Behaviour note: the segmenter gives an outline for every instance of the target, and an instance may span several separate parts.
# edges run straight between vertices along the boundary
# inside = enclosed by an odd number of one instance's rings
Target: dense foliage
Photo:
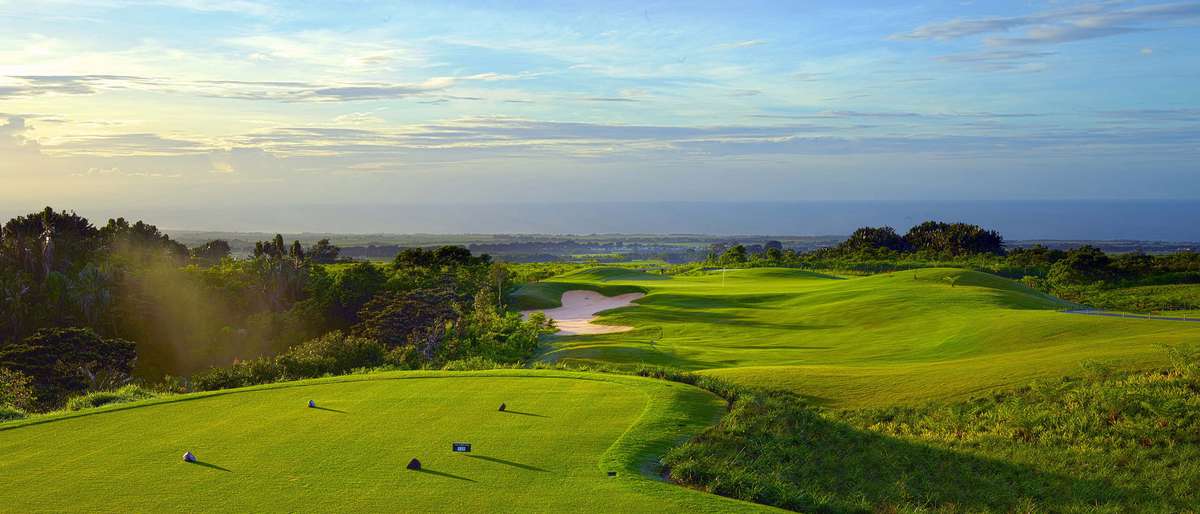
[[[34,387],[33,393],[43,405],[56,405],[70,395],[85,391],[102,381],[106,384],[123,381],[131,374],[137,356],[134,343],[114,338],[103,338],[90,329],[68,328],[62,329],[52,328],[39,330],[19,343],[0,346],[0,368],[7,368],[30,378]]]
[[[404,250],[389,267],[368,263],[340,263],[338,248],[325,239],[308,248],[295,241],[288,245],[281,236],[256,243],[251,258],[232,258],[228,241],[214,240],[188,249],[151,225],[117,218],[98,228],[76,213],[48,209],[12,219],[0,230],[0,365],[31,379],[38,404],[21,408],[51,409],[60,406],[70,395],[122,387],[132,374],[153,382],[166,375],[184,376],[239,361],[241,367],[262,366],[295,347],[287,372],[265,375],[295,377],[347,371],[335,354],[345,348],[331,343],[341,337],[361,338],[379,343],[396,366],[421,367],[478,352],[499,360],[519,359],[534,351],[528,337],[546,330],[504,314],[503,293],[513,278],[505,266],[457,246]],[[121,365],[99,359],[98,354],[118,341],[128,350]],[[335,365],[295,364],[304,351],[334,357]],[[372,359],[360,366],[378,366],[385,361]]]

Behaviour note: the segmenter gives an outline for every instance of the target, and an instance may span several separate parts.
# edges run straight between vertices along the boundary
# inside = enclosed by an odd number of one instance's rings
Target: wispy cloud
[[[1081,5],[1018,16],[957,19],[923,25],[909,32],[891,35],[892,40],[921,40],[925,39],[948,40],[1027,29],[1024,35],[1013,37],[989,37],[986,42],[993,45],[1042,44],[1061,43],[1157,29],[1200,17],[1200,2],[1185,2],[1128,7],[1122,2],[1109,1]]]
[[[750,40],[746,40],[716,45],[713,48],[721,50],[740,49],[749,48],[764,45],[768,43],[768,41],[761,39],[754,39]]]
[[[49,95],[93,95],[105,91],[132,89],[165,93],[181,93],[220,98],[293,102],[330,102],[408,98],[446,91],[462,82],[499,80],[494,73],[462,77],[435,77],[416,83],[355,82],[335,83],[313,83],[303,82],[215,80],[185,81],[160,78],[108,75],[50,76],[12,76],[0,84],[0,98],[13,98]]]
[[[978,70],[989,71],[1030,72],[1043,71],[1046,67],[1044,63],[1038,61],[1055,55],[1057,52],[1039,51],[1005,50],[987,50],[983,51],[944,55],[936,58],[940,62],[965,65]]]

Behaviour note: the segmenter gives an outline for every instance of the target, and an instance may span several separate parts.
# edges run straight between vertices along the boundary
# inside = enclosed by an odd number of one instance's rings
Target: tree
[[[856,230],[844,241],[838,245],[837,249],[843,253],[858,253],[863,251],[884,248],[896,251],[905,251],[909,250],[909,245],[890,225],[880,227],[862,227]]]
[[[330,289],[330,294],[334,310],[333,315],[340,326],[348,326],[358,321],[358,312],[369,300],[382,290],[388,278],[379,267],[371,263],[364,262],[355,264],[343,270],[334,277]]]
[[[379,341],[390,348],[407,345],[415,347],[427,360],[431,360],[438,352],[448,324],[459,318],[454,306],[457,299],[449,292],[436,290],[419,290],[406,293],[384,293],[374,298],[364,306],[358,317],[363,321],[353,329],[356,334]]]
[[[291,246],[288,253],[289,257],[297,261],[303,261],[305,258],[305,256],[303,247],[299,241],[295,240]]]
[[[329,264],[337,261],[340,253],[340,248],[331,244],[329,239],[321,239],[316,244],[309,248],[307,253],[310,260],[315,263],[322,264]]]
[[[1017,248],[1008,251],[1007,260],[1010,265],[1025,267],[1036,267],[1049,266],[1066,256],[1066,252],[1059,250],[1053,250],[1038,244],[1029,247]]]
[[[131,224],[123,218],[108,219],[107,225],[99,230],[99,235],[107,251],[111,254],[116,254],[126,257],[133,257],[143,261],[160,257],[167,257],[180,263],[187,258],[189,254],[187,247],[171,239],[168,235],[161,232],[156,226],[148,224],[140,220]]]
[[[904,238],[913,250],[954,257],[968,255],[988,253],[998,255],[1004,255],[1003,238],[998,232],[984,229],[980,226],[962,223],[947,223],[932,221],[927,221],[911,228]]]
[[[1047,279],[1050,284],[1056,287],[1066,287],[1076,285],[1086,285],[1095,283],[1111,277],[1110,259],[1102,250],[1090,245],[1085,245],[1067,252],[1065,257],[1051,266]]]
[[[193,248],[189,251],[191,258],[202,263],[210,265],[218,263],[223,259],[231,255],[231,248],[228,242],[224,240],[216,239]]]
[[[270,256],[276,259],[282,259],[285,252],[285,245],[284,240],[281,234],[276,234],[269,249]]]
[[[116,338],[103,338],[89,328],[49,328],[39,330],[19,343],[0,346],[0,366],[23,373],[32,379],[38,396],[46,404],[52,406],[57,405],[68,396],[86,390],[88,375],[100,372],[127,376],[132,372],[137,356],[134,343]]]
[[[6,223],[0,233],[0,251],[7,261],[42,280],[52,272],[69,272],[88,263],[101,244],[98,230],[86,219],[73,212],[56,212],[50,207],[46,207],[43,211],[13,218]]]
[[[738,244],[731,247],[722,254],[721,259],[721,263],[724,265],[728,265],[744,263],[747,261],[747,250],[743,245]]]
[[[397,269],[408,268],[428,268],[441,267],[452,268],[464,266],[470,266],[487,264],[491,262],[491,257],[485,253],[479,256],[473,256],[470,250],[462,246],[449,245],[430,250],[419,248],[409,248],[400,252],[393,261],[393,268]]]

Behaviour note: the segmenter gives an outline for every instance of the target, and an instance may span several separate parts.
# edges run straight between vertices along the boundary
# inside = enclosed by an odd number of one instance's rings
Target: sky
[[[0,0],[0,211],[21,211],[45,205],[109,211],[184,208],[191,212],[291,206],[615,202],[755,202],[1055,199],[1200,199],[1200,1],[1004,1],[584,2],[560,1],[425,2],[206,0]],[[198,213],[186,228],[210,228]]]

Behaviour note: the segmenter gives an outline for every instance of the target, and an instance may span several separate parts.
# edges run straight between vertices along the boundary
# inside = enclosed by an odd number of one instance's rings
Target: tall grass
[[[131,402],[151,398],[158,395],[154,392],[133,383],[119,388],[111,390],[95,391],[69,399],[66,403],[64,409],[68,411],[76,411],[106,405]]]
[[[965,402],[919,407],[837,411],[809,407],[800,397],[780,392],[741,392],[720,424],[670,453],[664,459],[673,480],[718,494],[808,512],[880,511],[885,512],[1132,512],[1180,512],[1194,510],[1200,501],[1194,485],[1200,483],[1200,366],[1195,349],[1172,349],[1172,367],[1160,371],[1122,374],[1094,362],[1078,378],[1039,382],[1023,388]]]

